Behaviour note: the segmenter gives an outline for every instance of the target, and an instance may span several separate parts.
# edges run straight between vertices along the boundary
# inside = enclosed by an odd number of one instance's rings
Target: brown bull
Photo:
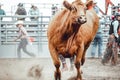
[[[88,48],[95,35],[97,31],[99,22],[99,18],[97,16],[95,12],[91,6],[92,6],[93,2],[91,1],[85,4],[80,0],[76,0],[71,4],[66,1],[63,2],[65,9],[64,9],[56,15],[55,16],[51,22],[48,27],[48,34],[47,32],[48,38],[49,48],[51,56],[53,60],[54,64],[56,68],[55,75],[55,80],[61,80],[61,73],[59,67],[60,69],[60,64],[59,55],[62,55],[64,57],[71,57],[76,56],[75,59],[75,66],[77,70],[77,76],[76,80],[82,80],[81,72],[80,69],[80,65],[83,65],[85,60],[85,55],[86,51]]]

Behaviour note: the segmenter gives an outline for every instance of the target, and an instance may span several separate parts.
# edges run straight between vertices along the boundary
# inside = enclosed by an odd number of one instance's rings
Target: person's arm
[[[21,31],[23,34],[23,35],[27,36],[28,33],[27,32],[25,28],[23,27],[22,26]]]
[[[24,27],[22,27],[20,28],[21,32],[18,36],[14,41],[16,41],[22,37],[23,36],[27,36],[27,32]]]
[[[16,41],[22,37],[22,35],[18,35],[20,36],[17,36],[16,40],[15,38],[14,41]]]

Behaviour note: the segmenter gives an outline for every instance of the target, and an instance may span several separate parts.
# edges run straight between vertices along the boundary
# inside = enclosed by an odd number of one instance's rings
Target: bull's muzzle
[[[83,24],[87,22],[87,20],[85,16],[83,15],[79,17],[78,18],[78,22],[79,24]]]

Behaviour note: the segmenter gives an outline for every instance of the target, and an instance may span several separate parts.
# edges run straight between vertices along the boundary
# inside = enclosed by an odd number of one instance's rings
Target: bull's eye
[[[75,6],[71,6],[71,10],[74,12],[78,11],[77,10]]]
[[[72,10],[72,13],[76,13],[77,11],[76,10]]]

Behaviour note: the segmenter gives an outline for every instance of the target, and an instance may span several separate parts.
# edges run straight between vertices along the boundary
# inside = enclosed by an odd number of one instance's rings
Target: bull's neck
[[[78,31],[80,27],[81,26],[77,24],[73,24],[70,26],[71,25],[66,26],[66,30],[62,30],[64,31],[62,35],[62,40],[66,40],[71,37],[71,36],[76,34]]]

